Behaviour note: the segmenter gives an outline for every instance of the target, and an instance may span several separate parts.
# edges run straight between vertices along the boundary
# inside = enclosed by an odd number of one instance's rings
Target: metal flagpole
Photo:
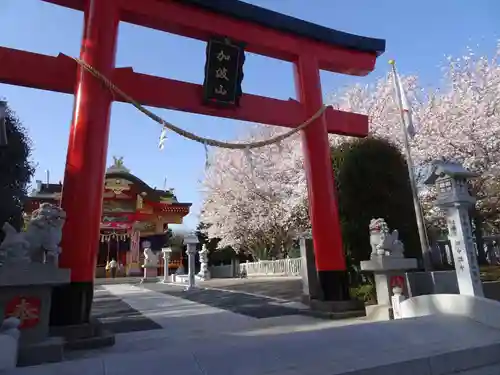
[[[396,68],[394,59],[390,61],[392,68],[395,91],[397,98],[400,111],[404,145],[410,182],[412,193],[415,212],[423,259],[424,267],[426,271],[432,270],[432,262],[430,249],[422,211],[422,210],[418,196],[418,191],[414,171],[413,163],[410,150],[409,141],[408,129],[413,129],[411,114],[409,108],[404,108],[402,88]]]

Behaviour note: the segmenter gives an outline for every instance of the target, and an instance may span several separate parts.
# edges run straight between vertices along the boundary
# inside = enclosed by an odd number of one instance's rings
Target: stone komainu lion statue
[[[399,234],[397,230],[393,230],[391,233],[387,224],[384,219],[380,218],[371,220],[369,225],[370,239],[370,243],[372,250],[371,257],[376,256],[384,255],[398,257],[404,257],[404,245],[399,239]]]
[[[158,258],[151,249],[151,248],[148,247],[143,250],[144,255],[144,263],[143,267],[150,267],[157,266],[158,264]]]
[[[58,257],[61,251],[59,246],[62,236],[62,231],[66,218],[66,213],[60,207],[47,203],[42,203],[39,208],[33,212],[30,221],[27,226],[26,232],[19,233],[9,224],[5,222],[3,230],[7,236],[0,246],[0,250],[4,256],[6,262],[28,258],[33,262],[57,264]]]
[[[0,245],[0,265],[8,263],[25,263],[30,261],[30,244],[24,237],[24,233],[18,233],[16,229],[13,226],[6,222],[3,226],[2,229],[5,235],[4,241]]]

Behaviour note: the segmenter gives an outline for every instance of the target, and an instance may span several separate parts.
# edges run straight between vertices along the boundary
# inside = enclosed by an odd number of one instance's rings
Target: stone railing
[[[268,261],[249,262],[240,264],[240,273],[244,273],[246,270],[246,275],[250,277],[253,276],[301,276],[302,258],[290,258],[288,259],[283,259]]]

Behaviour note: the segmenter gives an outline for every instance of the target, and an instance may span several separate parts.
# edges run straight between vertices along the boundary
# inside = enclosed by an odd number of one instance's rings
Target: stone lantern
[[[460,294],[476,296],[483,296],[483,292],[476,252],[473,241],[469,215],[469,210],[475,203],[475,198],[470,195],[468,187],[468,180],[479,175],[465,169],[460,163],[437,161],[432,164],[427,177],[424,182],[426,185],[435,186],[437,193],[435,205],[445,212],[448,229],[448,237],[450,241],[455,265]]]
[[[188,284],[187,291],[195,287],[195,258],[197,251],[197,246],[199,242],[198,237],[194,234],[187,234],[184,238],[184,243],[187,247],[186,252],[188,256]]]

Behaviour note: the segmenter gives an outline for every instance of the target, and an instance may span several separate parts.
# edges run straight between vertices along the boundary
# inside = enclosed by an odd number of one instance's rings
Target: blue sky
[[[461,55],[467,46],[476,46],[478,53],[492,54],[500,32],[500,2],[496,0],[421,0],[417,2],[385,0],[248,0],[248,2],[340,30],[362,35],[387,39],[387,52],[380,58],[374,73],[367,77],[351,77],[328,73],[322,73],[324,95],[357,82],[371,83],[388,71],[388,58],[396,58],[401,74],[418,74],[425,85],[439,85],[441,67],[446,55]],[[192,213],[185,221],[185,227],[193,229],[196,225],[201,199],[199,183],[203,176],[205,157],[203,146],[170,133],[164,150],[160,152],[157,147],[160,131],[159,126],[126,104],[113,104],[108,156],[108,165],[112,160],[112,156],[123,156],[125,164],[138,176],[153,186],[162,187],[165,177],[168,187],[174,187],[179,200],[193,203]],[[0,45],[56,56],[60,52],[74,56],[79,54],[83,17],[81,13],[37,0],[0,0]],[[35,179],[44,179],[44,171],[49,169],[52,182],[62,181],[73,102],[72,96],[0,84],[0,97],[6,97],[27,128],[34,143],[33,157],[38,166]],[[139,72],[199,83],[203,80],[205,47],[202,42],[122,23],[120,27],[116,66],[131,66]],[[247,55],[245,67],[244,91],[284,99],[295,96],[291,64],[254,55]],[[173,123],[203,136],[226,140],[235,139],[249,124],[236,121],[155,109],[156,113]]]

